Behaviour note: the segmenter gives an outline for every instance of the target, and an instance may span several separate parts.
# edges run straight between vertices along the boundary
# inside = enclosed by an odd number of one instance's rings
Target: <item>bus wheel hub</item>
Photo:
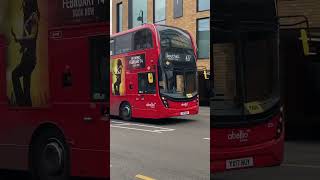
[[[127,106],[125,106],[124,111],[124,115],[127,116],[130,114],[130,108]]]
[[[52,175],[53,174],[60,173],[58,172],[62,169],[63,161],[63,150],[61,146],[57,143],[55,142],[51,142],[45,146],[45,148],[43,152],[43,160],[44,166],[48,174]]]

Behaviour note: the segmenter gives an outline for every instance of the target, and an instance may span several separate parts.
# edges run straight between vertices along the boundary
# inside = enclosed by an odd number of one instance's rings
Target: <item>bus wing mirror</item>
[[[153,84],[154,82],[154,80],[153,73],[148,73],[148,80],[149,84]]]
[[[301,29],[300,34],[301,34],[301,38],[304,54],[306,56],[308,56],[310,52],[310,49],[308,39],[307,31],[305,29]]]
[[[209,79],[208,76],[206,68],[203,72],[204,76],[204,77],[207,81]]]

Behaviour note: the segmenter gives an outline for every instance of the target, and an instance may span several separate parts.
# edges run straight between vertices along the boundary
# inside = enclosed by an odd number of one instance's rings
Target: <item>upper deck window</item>
[[[129,34],[122,35],[115,38],[115,54],[119,54],[126,53],[132,51],[132,35],[131,33],[127,33]]]
[[[157,30],[158,30],[160,36],[161,46],[163,48],[176,48],[191,49],[193,48],[191,39],[189,35],[190,34],[188,34],[182,30],[170,27],[164,26],[157,26]]]
[[[134,35],[134,50],[139,50],[152,48],[153,47],[152,36],[152,32],[148,29],[142,29],[144,30],[137,31]]]
[[[152,33],[150,29],[145,28],[140,30],[122,35],[117,36],[112,38],[110,42],[111,49],[110,56],[114,55],[132,52],[133,51],[148,49],[153,48],[153,42]]]

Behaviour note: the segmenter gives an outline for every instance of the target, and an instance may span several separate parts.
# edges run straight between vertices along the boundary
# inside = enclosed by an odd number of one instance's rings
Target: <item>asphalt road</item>
[[[316,180],[320,179],[320,141],[289,141],[285,143],[285,158],[284,163],[280,166],[276,167],[272,167],[257,169],[249,169],[234,171],[227,172],[214,175],[211,179],[214,180],[277,180]]]
[[[112,120],[111,127],[111,180],[209,180],[209,130],[209,108],[201,108],[200,114],[196,116],[187,116],[180,118],[175,118],[159,121],[141,120],[137,120],[133,122],[125,122],[115,119]],[[286,141],[285,146],[285,159],[283,164],[278,167],[272,167],[257,169],[249,169],[226,172],[214,175],[211,179],[218,180],[282,180],[316,180],[320,179],[320,136],[316,127],[312,129],[305,129],[305,132],[299,132],[298,137],[312,131],[309,136]],[[0,180],[10,180],[17,179],[30,180],[29,175],[24,172],[8,171],[0,170]],[[72,180],[81,180],[78,178],[72,178]]]
[[[111,180],[150,180],[154,179],[159,180],[206,180],[210,179],[209,170],[210,127],[209,116],[209,108],[201,107],[199,115],[159,120],[136,120],[133,122],[125,122],[114,119],[111,124]]]

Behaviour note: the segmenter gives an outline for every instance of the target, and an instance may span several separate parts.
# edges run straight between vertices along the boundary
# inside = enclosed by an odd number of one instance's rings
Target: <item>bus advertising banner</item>
[[[0,34],[4,34],[7,42],[6,70],[7,88],[7,94],[10,106],[42,107],[48,104],[49,94],[48,60],[48,31],[47,27],[48,11],[48,1],[38,0],[24,0],[18,1],[6,0],[5,6],[0,6],[0,12],[3,12],[3,16],[0,26]]]
[[[79,24],[92,23],[107,22],[107,9],[109,1],[105,0],[48,0],[50,9],[49,10],[50,23],[49,27],[56,26],[63,26],[68,25]]]
[[[127,57],[128,67],[129,70],[139,69],[141,68],[145,68],[145,54],[138,54],[140,55],[136,55]]]

